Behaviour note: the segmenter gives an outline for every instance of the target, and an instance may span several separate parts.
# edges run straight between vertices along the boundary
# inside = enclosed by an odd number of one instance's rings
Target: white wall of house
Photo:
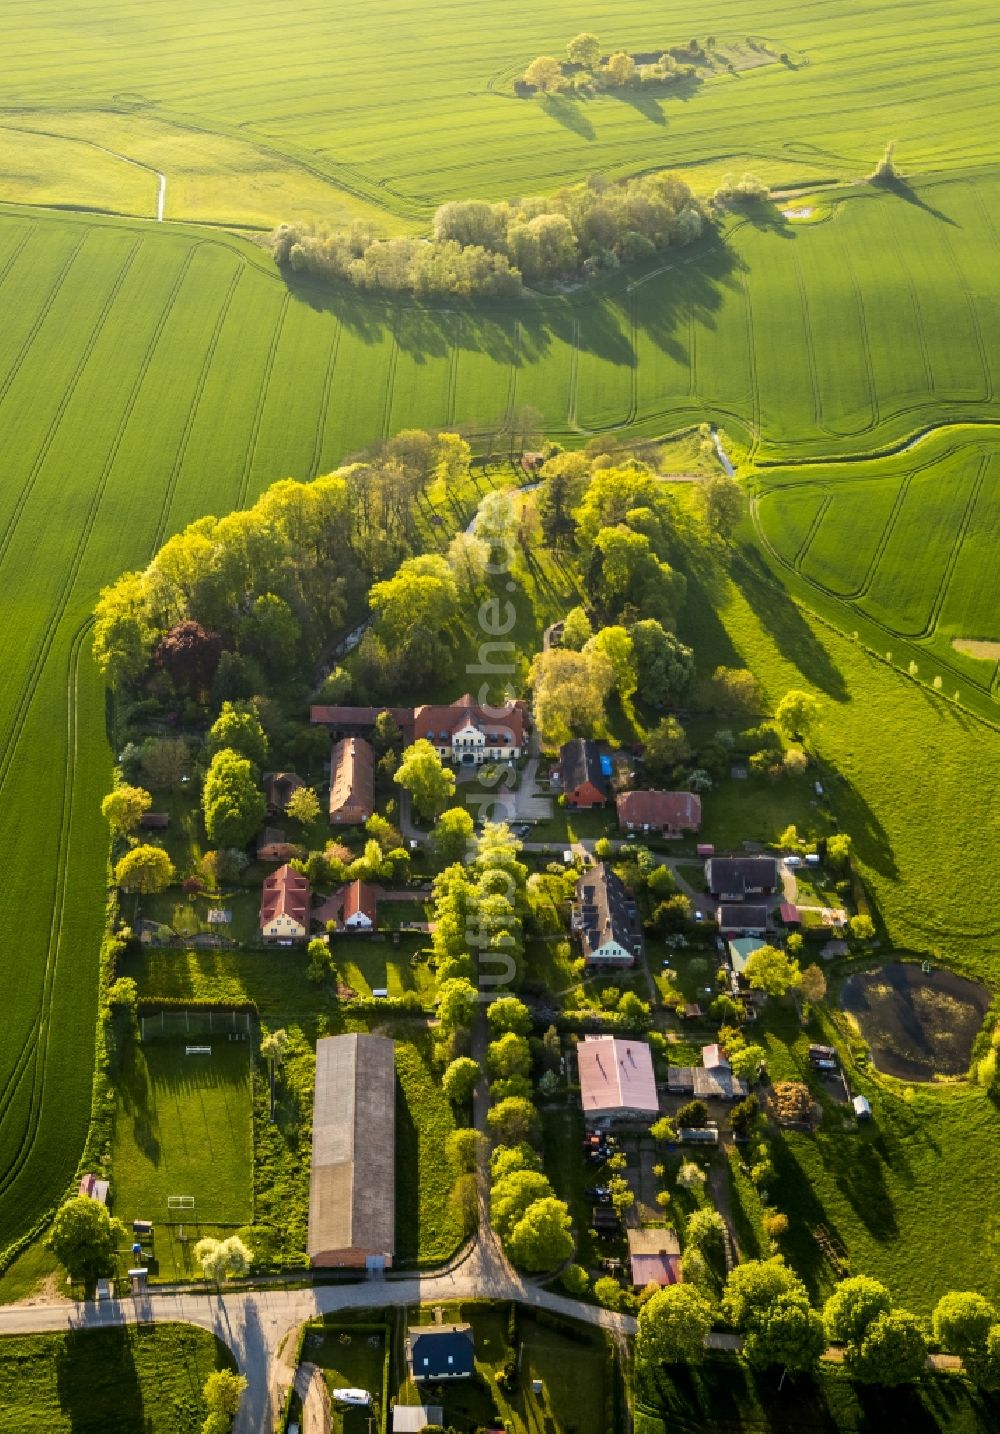
[[[262,927],[262,936],[278,939],[301,939],[305,937],[306,933],[305,927],[299,922],[287,915],[280,915]]]
[[[608,941],[586,954],[586,960],[588,964],[611,963],[626,963],[631,964],[634,959],[633,953],[614,941]]]

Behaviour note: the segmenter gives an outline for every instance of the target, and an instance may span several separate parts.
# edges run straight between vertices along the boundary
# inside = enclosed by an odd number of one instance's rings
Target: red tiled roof
[[[455,732],[470,723],[484,732],[489,740],[494,732],[504,745],[523,746],[525,715],[525,703],[518,701],[496,708],[480,706],[467,692],[450,705],[424,705],[414,710],[414,740],[427,739],[433,742],[446,740],[439,735],[445,733],[449,742]]]
[[[344,896],[343,913],[344,921],[360,912],[367,916],[373,925],[376,919],[377,901],[375,890],[372,886],[360,880],[355,880],[348,887]]]
[[[326,725],[337,728],[348,727],[373,727],[381,712],[387,711],[404,731],[413,719],[413,710],[408,708],[393,708],[313,704],[310,709],[310,722],[315,725]]]
[[[797,924],[801,921],[797,906],[791,903],[782,903],[779,909],[779,913],[781,921],[786,924]]]
[[[652,790],[637,790],[618,794],[617,803],[619,824],[648,825],[652,827],[666,827],[676,830],[698,830],[701,823],[701,801],[698,795],[688,792],[671,792]]]
[[[264,879],[260,915],[260,924],[262,928],[281,915],[287,915],[308,929],[310,904],[310,883],[306,877],[286,864]]]
[[[374,754],[371,745],[362,737],[345,737],[334,745],[331,763],[331,780],[329,810],[331,816],[344,811],[358,815],[364,820],[374,810]]]

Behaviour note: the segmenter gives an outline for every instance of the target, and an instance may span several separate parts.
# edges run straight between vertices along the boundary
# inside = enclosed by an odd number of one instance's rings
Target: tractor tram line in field
[[[9,1189],[28,1161],[34,1149],[40,1128],[40,1115],[44,1097],[49,1048],[53,1029],[50,1017],[58,962],[63,942],[67,900],[70,838],[74,806],[79,733],[78,712],[79,668],[86,641],[93,627],[89,617],[78,628],[71,643],[66,680],[66,777],[62,782],[57,861],[53,874],[53,895],[39,1012],[25,1046],[23,1065],[19,1059],[20,1072],[10,1089],[9,1105],[31,1064],[31,1096],[26,1126],[15,1157],[0,1172],[0,1196]]]
[[[13,757],[40,677],[74,587],[114,464],[166,321],[195,253],[193,248],[181,268],[134,380],[112,444],[96,483],[87,514],[61,588],[35,652],[34,660],[25,678],[9,729],[0,752],[0,793],[4,787]],[[0,558],[6,550],[5,545],[0,545]]]

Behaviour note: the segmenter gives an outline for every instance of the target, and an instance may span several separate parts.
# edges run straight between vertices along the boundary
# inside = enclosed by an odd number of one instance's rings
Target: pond
[[[870,1048],[872,1061],[879,1070],[904,1080],[930,1080],[937,1076],[962,1076],[969,1067],[973,1045],[992,999],[988,988],[944,970],[924,971],[919,964],[896,962],[850,976],[841,991],[841,1007],[852,1015]]]

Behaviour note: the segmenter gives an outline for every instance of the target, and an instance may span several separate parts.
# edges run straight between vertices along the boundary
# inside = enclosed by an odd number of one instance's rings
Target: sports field
[[[211,1054],[187,1055],[184,1042],[150,1042],[134,1048],[119,1083],[112,1153],[111,1178],[115,1213],[128,1224],[135,1218],[152,1220],[157,1228],[169,1221],[201,1226],[242,1226],[252,1218],[252,1165],[253,1157],[250,1044],[198,1036],[197,1042],[210,1046]],[[194,1197],[194,1215],[167,1214],[170,1196]]]
[[[770,180],[840,179],[866,173],[887,140],[900,140],[913,173],[993,158],[1000,103],[989,67],[996,12],[988,0],[966,0],[959,15],[942,0],[918,0],[904,9],[838,0],[812,7],[779,0],[764,11],[747,0],[719,0],[708,7],[686,0],[664,12],[642,0],[622,3],[506,0],[503,7],[438,0],[416,7],[380,0],[362,6],[310,5],[277,11],[260,0],[214,2],[14,0],[5,9],[5,67],[0,89],[0,126],[32,133],[32,153],[0,161],[0,198],[109,206],[121,212],[153,214],[154,183],[142,194],[121,155],[167,173],[167,217],[251,223],[370,207],[417,224],[444,198],[536,193],[596,171],[614,173],[677,165],[707,172],[752,166]],[[598,32],[606,51],[652,52],[712,35],[720,48],[751,39],[770,48],[772,62],[715,77],[675,95],[605,95],[591,100],[515,97],[511,82],[537,54],[562,54],[568,39],[583,28]],[[102,162],[89,198],[76,176]]]
[[[264,253],[241,239],[182,228],[0,208],[0,422],[4,436],[0,545],[5,617],[0,637],[0,825],[20,918],[0,931],[0,969],[9,1036],[0,1055],[0,1251],[46,1213],[67,1188],[87,1124],[105,859],[97,808],[111,777],[100,686],[89,659],[86,622],[99,587],[128,567],[143,565],[164,537],[198,515],[244,504],[280,475],[309,477],[363,444],[408,425],[496,427],[516,404],[538,408],[550,433],[576,442],[595,429],[658,433],[711,417],[748,442],[762,486],[786,481],[779,464],[844,453],[869,455],[931,424],[1000,418],[994,391],[1000,344],[991,266],[997,240],[988,216],[1000,192],[1000,176],[988,171],[921,184],[908,194],[846,189],[823,221],[799,226],[742,223],[671,265],[614,276],[584,295],[526,300],[510,310],[385,303],[304,286],[288,289]],[[869,616],[926,645],[965,705],[993,712],[988,665],[949,649],[949,637],[998,638],[975,619],[986,589],[974,579],[976,543],[988,535],[990,487],[983,476],[958,558],[941,514],[946,493],[918,474],[913,492],[935,490],[928,512],[938,583],[922,607],[919,590],[872,585]],[[816,516],[812,497],[790,488],[791,503],[772,524],[768,496],[758,504],[764,529],[779,555]],[[884,482],[868,483],[875,465],[837,465],[838,493],[883,492],[880,513],[893,506],[891,459]],[[890,535],[923,551],[922,510],[903,506]],[[980,478],[944,456],[958,514]],[[859,581],[852,569],[829,583],[849,594]],[[943,603],[935,609],[942,571],[949,574]],[[929,439],[919,461],[944,451]]]

